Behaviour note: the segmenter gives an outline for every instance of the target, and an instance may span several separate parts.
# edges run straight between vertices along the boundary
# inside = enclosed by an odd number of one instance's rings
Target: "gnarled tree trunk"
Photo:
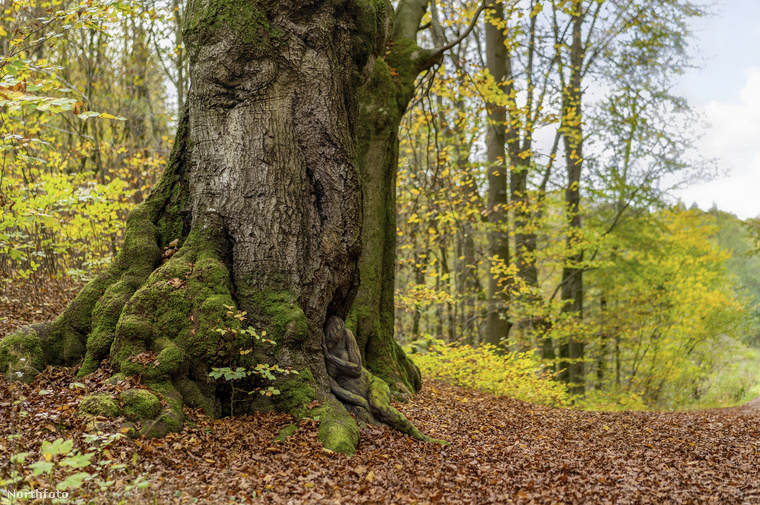
[[[182,425],[182,404],[203,408],[215,417],[227,413],[230,385],[209,376],[212,367],[241,366],[254,369],[256,364],[274,364],[299,372],[276,382],[281,394],[268,398],[257,394],[247,408],[276,408],[298,414],[315,398],[321,401],[321,419],[320,438],[331,450],[354,451],[359,430],[340,403],[331,395],[322,350],[323,326],[328,316],[346,317],[359,285],[363,201],[357,143],[358,89],[384,47],[392,13],[387,0],[277,0],[190,0],[186,12],[185,42],[189,53],[191,85],[172,157],[156,189],[128,218],[125,243],[112,267],[90,283],[55,322],[28,328],[6,338],[0,347],[0,365],[29,378],[46,364],[74,364],[85,358],[80,374],[91,373],[110,353],[112,366],[121,375],[137,375],[165,398],[168,408],[143,424],[143,433],[159,436]],[[272,344],[261,342],[245,329],[249,325],[266,333]],[[247,389],[268,384],[252,374],[244,385]]]

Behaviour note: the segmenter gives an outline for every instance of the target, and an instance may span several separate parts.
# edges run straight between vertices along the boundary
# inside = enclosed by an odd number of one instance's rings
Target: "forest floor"
[[[98,451],[102,477],[83,484],[74,497],[101,503],[122,503],[136,504],[317,503],[584,504],[662,504],[671,503],[760,504],[760,398],[740,407],[696,412],[586,412],[535,405],[454,387],[429,380],[410,403],[395,405],[426,434],[450,441],[447,447],[419,442],[385,427],[363,428],[358,452],[350,457],[326,451],[317,440],[318,420],[301,420],[295,433],[283,441],[273,440],[293,419],[279,412],[214,421],[192,410],[185,430],[162,439],[119,439]],[[49,475],[34,476],[30,469],[11,463],[12,455],[28,451],[27,464],[43,459],[42,440],[73,439],[74,450],[85,450],[86,421],[74,415],[82,396],[106,388],[103,369],[83,380],[74,380],[75,369],[47,369],[31,386],[0,380],[0,481],[20,468],[26,477],[17,489],[50,490],[74,470],[58,467]],[[61,285],[31,304],[24,295],[5,290],[0,296],[0,337],[23,323],[48,319],[59,313],[73,289]],[[149,478],[150,486],[124,495],[125,486],[139,475]],[[101,429],[118,432],[120,424],[103,420]],[[7,497],[0,488],[0,504]]]

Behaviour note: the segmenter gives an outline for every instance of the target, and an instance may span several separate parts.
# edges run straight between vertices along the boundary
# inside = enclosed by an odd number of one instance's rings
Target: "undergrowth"
[[[571,399],[564,385],[554,380],[551,372],[538,363],[533,352],[511,352],[503,355],[498,353],[495,346],[485,344],[475,348],[468,345],[448,344],[438,339],[431,339],[427,353],[414,354],[414,360],[424,377],[441,380],[456,385],[500,396],[506,396],[529,402],[557,406],[569,406]]]

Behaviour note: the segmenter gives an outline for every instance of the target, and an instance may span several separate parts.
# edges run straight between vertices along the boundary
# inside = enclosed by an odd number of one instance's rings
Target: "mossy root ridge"
[[[86,285],[59,317],[50,322],[21,329],[0,342],[0,372],[10,372],[22,380],[29,381],[47,365],[73,366],[84,360],[80,375],[85,375],[97,369],[99,363],[108,353],[115,334],[115,329],[124,306],[161,262],[161,247],[176,239],[183,240],[189,229],[187,212],[188,194],[184,170],[187,141],[188,122],[186,111],[178,126],[177,140],[162,178],[147,200],[133,209],[128,216],[124,242],[113,263]],[[19,368],[18,363],[32,356],[34,364]],[[41,348],[43,360],[38,359]]]
[[[355,166],[356,89],[373,60],[382,54],[390,28],[391,4],[388,0],[357,0],[308,4],[315,16],[305,16],[298,2],[256,2],[241,24],[238,10],[251,8],[250,2],[188,3],[188,18],[196,20],[187,38],[193,82],[167,167],[150,196],[129,213],[123,245],[111,266],[90,282],[58,318],[49,323],[25,328],[0,342],[0,371],[28,382],[47,365],[80,365],[80,377],[96,371],[107,358],[117,377],[134,376],[152,392],[88,399],[81,408],[82,415],[122,415],[150,437],[181,429],[184,406],[199,408],[214,417],[271,408],[321,418],[320,438],[329,449],[352,454],[360,435],[353,419],[331,394],[321,344],[323,324],[330,312],[346,316],[360,280],[357,265],[361,249],[361,180]],[[266,382],[255,367],[274,364],[300,373]],[[228,381],[210,377],[213,368],[253,370],[254,374]],[[317,63],[301,67],[302,28],[310,30],[310,54]],[[271,398],[249,393],[265,384],[283,392]],[[247,325],[266,331],[273,344],[264,343]],[[329,26],[344,26],[339,43]],[[315,400],[319,402],[320,413],[303,410]],[[215,69],[227,69],[235,67],[221,79]],[[237,191],[257,184],[256,192]],[[277,121],[292,121],[281,129]]]
[[[160,181],[146,201],[135,207],[128,215],[124,242],[113,263],[86,285],[60,316],[50,322],[23,328],[0,341],[0,372],[7,373],[10,379],[30,382],[48,365],[74,366],[81,363],[79,377],[94,372],[108,355],[121,350],[117,369],[128,369],[124,346],[140,350],[140,340],[146,350],[157,351],[164,363],[147,372],[145,379],[162,389],[161,382],[177,369],[178,350],[167,337],[150,344],[144,340],[158,335],[154,332],[166,326],[152,327],[153,320],[134,321],[134,311],[129,308],[157,290],[156,283],[163,279],[162,273],[174,267],[167,262],[161,271],[162,249],[173,243],[175,251],[187,240],[189,233],[188,192],[185,175],[188,121],[186,110],[179,125],[174,149]],[[173,395],[174,386],[163,386],[170,414],[158,413],[155,424],[175,429],[181,428],[182,410],[182,396]],[[103,402],[96,399],[83,406],[83,413],[94,408],[92,402],[100,406]],[[180,401],[172,405],[171,396],[178,397]],[[156,428],[155,433],[165,432],[164,428]],[[133,412],[132,417],[145,417]],[[150,310],[166,308],[166,304]],[[174,335],[169,330],[165,335]]]

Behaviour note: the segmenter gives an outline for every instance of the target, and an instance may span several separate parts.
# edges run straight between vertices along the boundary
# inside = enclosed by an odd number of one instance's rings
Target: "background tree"
[[[364,216],[362,230],[362,253],[360,261],[361,282],[347,324],[353,331],[365,362],[371,371],[389,382],[393,388],[402,392],[417,391],[421,386],[419,371],[408,361],[394,338],[395,307],[394,303],[396,247],[396,181],[398,162],[398,135],[401,119],[415,95],[418,76],[440,62],[444,53],[461,42],[472,30],[484,6],[479,7],[470,15],[472,20],[455,39],[447,43],[439,39],[436,48],[422,49],[417,42],[418,33],[430,0],[401,0],[397,6],[393,31],[383,57],[379,58],[367,82],[360,90],[361,126],[358,130],[359,162],[362,171]]]

